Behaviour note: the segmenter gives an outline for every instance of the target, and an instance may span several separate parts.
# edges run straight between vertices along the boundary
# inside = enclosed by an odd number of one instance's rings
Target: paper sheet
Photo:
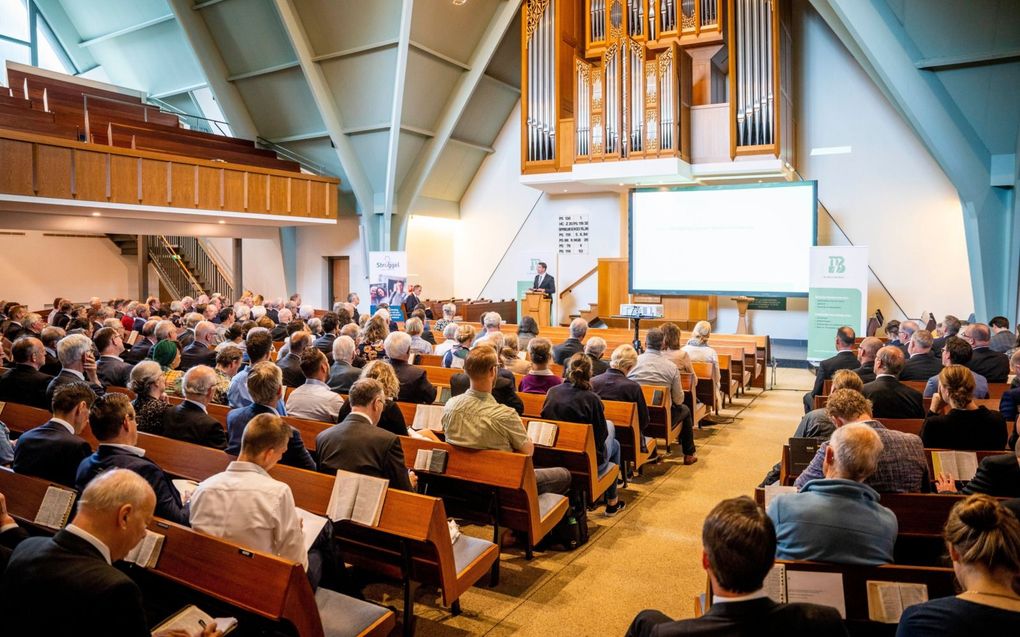
[[[296,507],[297,512],[302,521],[302,528],[305,550],[308,551],[317,539],[328,520],[325,517],[314,514],[298,507]]]
[[[787,603],[806,602],[829,606],[838,610],[842,618],[846,619],[846,613],[842,574],[838,573],[831,573],[788,570],[786,572],[787,596]]]

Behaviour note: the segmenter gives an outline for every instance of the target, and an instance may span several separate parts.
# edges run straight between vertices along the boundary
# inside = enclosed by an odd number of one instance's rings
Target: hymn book
[[[158,561],[165,538],[162,534],[156,533],[150,530],[146,530],[146,533],[142,540],[125,556],[124,561],[135,564],[141,567],[150,569],[155,567]]]
[[[340,470],[337,474],[327,509],[327,517],[332,521],[349,520],[368,526],[377,526],[380,518],[388,487],[388,480]]]
[[[970,451],[932,451],[932,458],[933,469],[936,476],[943,474],[951,475],[955,480],[966,481],[972,480],[976,473],[978,466],[977,453]]]
[[[427,429],[432,431],[443,432],[443,425],[442,421],[443,409],[443,405],[434,405],[418,404],[412,426],[413,429],[418,430]]]
[[[448,457],[448,453],[442,449],[419,449],[416,454],[414,466],[414,471],[422,471],[441,474],[445,472]]]
[[[928,593],[926,584],[916,583],[869,581],[867,583],[867,595],[869,619],[877,622],[894,624],[899,622],[903,612],[907,607],[928,601]]]
[[[534,444],[547,447],[555,446],[555,442],[558,429],[556,424],[548,422],[532,420],[528,424],[527,433],[528,437]]]
[[[76,492],[54,486],[48,486],[33,523],[55,529],[62,529],[66,524],[73,508]]]
[[[152,635],[173,630],[183,631],[192,637],[200,637],[205,627],[214,622],[218,631],[225,635],[231,632],[237,625],[237,619],[232,617],[220,618],[213,618],[195,605],[190,604],[152,630]]]
[[[131,331],[127,338],[126,343],[130,346],[135,345],[139,335],[139,331]]]
[[[818,604],[835,608],[844,620],[846,616],[845,598],[841,573],[794,570],[787,569],[784,564],[776,563],[766,578],[762,587],[770,599],[782,603],[792,603],[801,602]]]
[[[198,486],[198,482],[186,479],[173,479],[171,482],[178,492],[180,496],[182,503],[188,503]]]

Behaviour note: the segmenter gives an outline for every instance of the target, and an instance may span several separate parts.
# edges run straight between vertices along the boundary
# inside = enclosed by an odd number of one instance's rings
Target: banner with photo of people
[[[382,251],[378,252],[369,252],[369,278],[370,310],[373,314],[381,303],[387,303],[392,321],[404,321],[403,308],[404,300],[407,294],[407,253],[403,251]]]

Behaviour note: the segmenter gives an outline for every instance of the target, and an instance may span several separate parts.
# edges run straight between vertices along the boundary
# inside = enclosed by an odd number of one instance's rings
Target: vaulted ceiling
[[[519,97],[520,0],[281,0],[37,0],[38,7],[84,76],[104,75],[113,83],[141,90],[187,113],[215,118],[212,97],[237,136],[264,138],[302,156],[341,181],[341,210],[362,213],[370,243],[381,248],[400,246],[408,213],[456,216],[458,204]]]

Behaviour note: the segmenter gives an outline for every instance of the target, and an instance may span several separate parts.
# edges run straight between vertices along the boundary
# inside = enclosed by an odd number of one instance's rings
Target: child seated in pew
[[[552,346],[550,341],[543,337],[532,338],[528,345],[528,353],[533,367],[522,380],[519,388],[521,392],[528,393],[545,394],[549,389],[562,383],[562,379],[552,372],[549,367],[552,357]]]

